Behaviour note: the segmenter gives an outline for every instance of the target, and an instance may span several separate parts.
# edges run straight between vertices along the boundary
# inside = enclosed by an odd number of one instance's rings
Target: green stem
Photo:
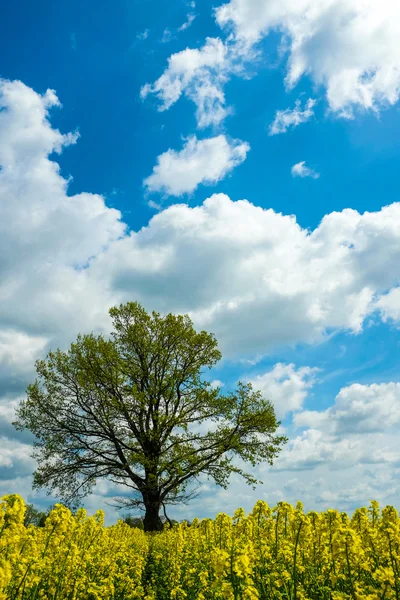
[[[287,532],[287,514],[288,512],[286,508],[285,519],[285,523],[284,534],[286,540]]]
[[[293,574],[293,600],[296,600],[297,594],[297,578],[296,567],[297,549],[299,540],[300,532],[304,521],[300,521],[300,524],[297,532],[294,551],[294,555]]]
[[[347,539],[345,543],[346,555],[346,560],[348,572],[349,579],[350,583],[351,595],[353,599],[354,600],[356,600],[356,596],[354,591],[353,582],[350,565],[348,551],[348,546]]]
[[[280,514],[278,509],[276,520],[275,533],[275,557],[277,560],[278,552],[278,528],[279,516]]]
[[[389,542],[390,557],[391,559],[392,568],[395,580],[395,588],[396,600],[399,600],[398,579],[397,564],[393,555],[392,549],[391,540],[389,533],[387,533]]]
[[[14,600],[17,598],[19,590],[21,586],[24,582],[31,567],[32,563],[29,563],[26,570],[24,575],[16,590],[14,595],[12,596],[12,600]]]
[[[336,575],[336,569],[335,560],[333,555],[332,530],[332,523],[331,514],[329,514],[329,523],[330,541],[330,547],[334,574]]]
[[[380,600],[384,600],[384,599],[388,585],[386,582],[385,587],[383,593]]]
[[[72,541],[71,541],[62,566],[55,593],[54,592],[53,600],[56,600],[61,586],[61,584],[64,580],[65,576],[64,571],[70,552],[72,544]]]

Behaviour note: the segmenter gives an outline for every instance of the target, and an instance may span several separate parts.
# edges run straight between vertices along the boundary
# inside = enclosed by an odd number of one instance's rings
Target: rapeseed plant
[[[237,509],[232,517],[220,512],[215,519],[194,520],[190,528],[186,522],[167,527],[160,533],[148,534],[121,521],[110,527],[105,527],[102,510],[89,517],[82,508],[73,515],[66,507],[59,504],[51,511],[43,527],[24,526],[25,504],[20,496],[13,494],[0,499],[0,600],[290,600],[400,600],[400,519],[395,507],[387,506],[381,511],[377,501],[371,501],[370,506],[357,509],[350,520],[347,514],[330,509],[321,513],[313,511],[305,514],[301,501],[294,507],[283,501],[271,509],[265,501],[258,501],[247,517],[243,509]]]

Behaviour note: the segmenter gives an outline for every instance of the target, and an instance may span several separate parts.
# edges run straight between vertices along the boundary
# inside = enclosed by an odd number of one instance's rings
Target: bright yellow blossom
[[[220,512],[215,519],[195,519],[190,526],[184,523],[156,534],[147,534],[120,521],[111,527],[104,527],[104,513],[100,511],[89,517],[83,508],[73,514],[61,504],[55,506],[43,527],[24,526],[25,503],[18,495],[13,494],[0,499],[0,600],[50,600],[160,600],[257,600],[268,597],[278,600],[293,596],[295,587],[297,600],[311,600],[329,597],[334,600],[394,600],[400,589],[400,521],[398,512],[391,505],[380,510],[378,502],[371,501],[370,506],[357,509],[351,517],[332,509],[319,513],[312,511],[306,514],[301,501],[294,507],[283,501],[273,508],[260,499],[248,515],[239,507],[232,517]]]

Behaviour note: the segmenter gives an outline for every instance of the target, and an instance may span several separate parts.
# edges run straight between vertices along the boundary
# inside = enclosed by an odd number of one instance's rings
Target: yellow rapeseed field
[[[133,599],[154,600],[236,600],[240,599],[333,600],[400,600],[400,537],[398,512],[389,505],[381,511],[377,502],[372,501],[369,508],[357,509],[352,518],[335,510],[304,513],[301,501],[294,507],[282,501],[272,510],[265,501],[258,501],[249,516],[239,508],[232,518],[222,512],[214,519],[195,520],[190,527],[185,523],[159,533],[147,534],[120,521],[116,525],[105,527],[101,510],[89,518],[82,508],[74,515],[62,505],[56,505],[47,519],[44,527],[24,526],[25,504],[19,495],[8,495],[0,500],[0,600],[129,600]]]

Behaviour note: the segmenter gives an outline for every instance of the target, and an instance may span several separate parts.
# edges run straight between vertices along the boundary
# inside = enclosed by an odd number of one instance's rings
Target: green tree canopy
[[[266,460],[271,465],[287,437],[274,435],[278,425],[272,404],[250,386],[239,382],[236,391],[225,395],[202,379],[203,369],[213,367],[221,357],[215,337],[204,331],[196,332],[189,317],[169,314],[163,317],[154,311],[150,316],[139,303],[130,302],[110,309],[115,331],[107,341],[102,335],[79,335],[68,351],[49,352],[45,360],[37,360],[35,364],[39,378],[27,387],[27,399],[20,403],[15,424],[16,429],[29,429],[36,437],[33,454],[38,463],[34,476],[34,488],[44,487],[58,495],[65,504],[74,508],[93,488],[97,480],[105,478],[112,483],[126,486],[129,495],[120,500],[121,506],[145,509],[144,526],[146,531],[160,530],[163,525],[159,514],[162,506],[188,501],[194,495],[186,491],[188,485],[204,473],[218,485],[227,488],[230,474],[235,473],[243,477],[247,483],[253,486],[259,482],[252,474],[233,464],[235,457],[254,465]],[[216,424],[204,434],[198,426],[210,420]]]

